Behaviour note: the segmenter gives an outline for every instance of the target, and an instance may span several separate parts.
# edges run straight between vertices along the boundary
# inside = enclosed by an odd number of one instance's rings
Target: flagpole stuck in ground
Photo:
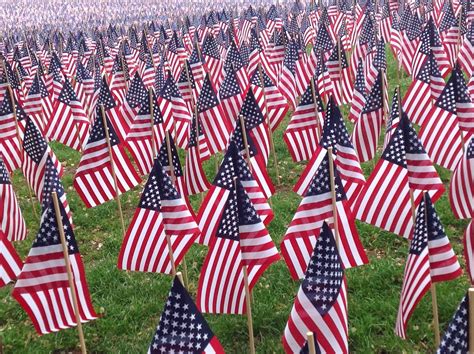
[[[250,160],[250,153],[248,145],[247,135],[246,132],[245,123],[243,115],[239,114],[239,119],[241,127],[242,135],[244,146],[245,151],[246,155],[246,161],[251,172],[252,170],[252,166]]]
[[[438,308],[437,301],[436,284],[432,282],[431,283],[431,289],[430,287],[432,298],[433,320],[433,324],[435,335],[435,341],[436,347],[439,347],[440,343],[440,334],[439,323]],[[426,197],[427,193],[425,192],[423,193],[424,205],[425,205],[424,210],[425,224],[428,225],[428,224],[427,202]]]
[[[266,116],[267,127],[270,141],[270,147],[274,162],[276,175],[277,177],[277,184],[280,185],[280,179],[278,163],[275,146],[274,143],[273,134],[270,121],[266,95],[265,88],[263,72],[262,68],[261,63],[258,63],[258,67],[260,79],[262,85],[264,105]]]
[[[470,354],[474,354],[474,288],[469,288],[468,292],[469,312],[468,316],[469,330],[469,339],[468,346],[469,352]]]
[[[329,146],[328,151],[329,168],[330,176],[330,182],[332,201],[333,219],[334,229],[336,241],[336,244],[339,248],[339,233],[337,219],[338,219],[337,212],[336,198],[335,183],[334,162],[333,157],[333,148]]]
[[[120,197],[115,169],[115,164],[113,159],[113,155],[111,146],[109,133],[106,116],[105,110],[103,105],[100,105],[101,112],[104,128],[106,141],[108,149],[111,166],[111,171],[114,182],[115,194],[115,199],[116,199],[120,216],[123,234],[124,237],[126,233],[124,219],[121,204]]]
[[[313,332],[308,332],[307,334],[308,352],[310,354],[316,354],[315,341]]]
[[[85,341],[83,332],[78,303],[75,286],[71,269],[68,250],[66,242],[62,220],[61,212],[56,191],[52,191],[52,196],[55,212],[58,229],[61,241],[64,259],[66,266],[67,275],[75,314],[81,349],[81,354],[85,354],[87,353]]]

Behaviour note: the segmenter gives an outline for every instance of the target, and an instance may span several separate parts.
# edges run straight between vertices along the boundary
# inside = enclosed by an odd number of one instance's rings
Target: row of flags
[[[201,270],[195,304],[175,276],[169,302],[185,299],[205,333],[194,333],[196,323],[182,320],[200,340],[182,343],[196,349],[223,350],[199,313],[247,314],[247,295],[267,268],[281,257],[266,228],[275,216],[268,201],[276,191],[268,173],[274,133],[289,111],[292,116],[282,135],[294,162],[308,161],[293,190],[303,198],[280,244],[281,254],[294,280],[303,280],[282,339],[286,352],[297,352],[307,347],[306,334],[314,331],[316,347],[323,351],[348,352],[347,285],[345,270],[369,263],[355,224],[356,219],[411,240],[395,330],[404,339],[408,321],[420,300],[435,283],[460,277],[462,271],[434,207],[446,189],[434,166],[439,165],[453,172],[448,195],[455,218],[469,219],[473,217],[474,105],[474,81],[470,58],[474,56],[474,23],[469,3],[436,0],[419,2],[356,3],[352,7],[344,1],[324,6],[312,3],[305,8],[299,1],[286,8],[271,6],[265,11],[249,7],[238,17],[223,11],[210,11],[197,24],[188,17],[174,23],[147,21],[125,27],[113,24],[87,32],[32,31],[21,37],[9,33],[1,44],[0,99],[0,226],[0,285],[4,285],[17,278],[12,294],[30,316],[38,333],[45,334],[75,325],[76,305],[82,322],[98,318],[93,309],[73,228],[73,218],[61,179],[65,171],[48,143],[55,140],[82,154],[72,185],[88,209],[120,197],[146,179],[138,206],[125,233],[117,264],[121,270],[175,274],[189,248],[195,243],[209,247]],[[27,231],[9,175],[19,168],[41,206],[40,230],[23,265],[10,242],[25,240]],[[397,87],[389,108],[386,47],[392,50],[398,66],[398,74],[412,77],[406,94]],[[170,329],[166,307],[149,351],[183,350],[178,339],[163,335]],[[381,155],[367,181],[360,163],[376,159],[383,125],[386,129]],[[465,254],[469,276],[473,274],[472,226],[465,231]],[[218,164],[214,181],[208,181],[201,164],[212,157]],[[64,260],[58,227],[64,227],[71,269]],[[190,207],[189,196],[207,192],[197,213]],[[339,106],[348,105],[353,130],[350,134]],[[52,205],[54,192],[60,201],[60,216]],[[186,150],[185,167],[180,166],[179,149]],[[66,276],[71,271],[75,286],[71,289]],[[76,291],[77,305],[70,293]]]

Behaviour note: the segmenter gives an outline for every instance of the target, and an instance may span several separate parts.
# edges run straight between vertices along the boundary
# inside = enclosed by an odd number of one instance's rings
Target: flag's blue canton
[[[234,157],[233,159],[234,154],[238,151],[236,144],[231,142],[228,147],[227,151],[212,184],[215,186],[230,190],[233,188],[233,179],[236,175],[236,167],[234,163]]]
[[[222,100],[235,96],[242,94],[241,90],[238,84],[236,75],[234,70],[232,66],[231,66],[226,70],[226,74],[223,82],[219,91],[219,95],[221,99]]]
[[[160,63],[156,69],[154,86],[155,92],[161,92],[166,83],[165,75],[164,72],[163,67],[163,63]]]
[[[425,193],[425,202],[427,210],[427,216],[428,236],[428,240],[431,241],[447,237],[443,226],[434,206],[430,197],[428,193]]]
[[[391,163],[393,163],[404,168],[407,168],[406,159],[406,155],[405,128],[409,123],[406,114],[403,114],[398,126],[395,131],[391,137],[389,142],[382,154],[381,158]]]
[[[41,133],[31,119],[27,123],[25,132],[23,144],[24,150],[28,155],[35,163],[39,163],[45,154],[48,146],[46,141]]]
[[[422,199],[418,207],[415,222],[415,227],[413,239],[411,241],[409,253],[415,255],[420,255],[423,251],[428,245],[428,231],[425,216],[425,211],[426,205],[424,199]]]
[[[300,30],[298,26],[297,20],[296,16],[293,16],[290,21],[288,25],[287,31],[291,34],[295,35],[299,34]]]
[[[77,68],[76,81],[80,83],[84,83],[87,80],[91,80],[92,78],[91,74],[90,73],[79,60],[77,63]]]
[[[233,156],[234,165],[236,170],[236,174],[238,177],[240,181],[253,181],[254,179],[247,163],[244,159],[238,152],[235,148],[231,153]]]
[[[204,318],[197,308],[193,301],[177,277],[175,277],[171,290],[155,334],[150,345],[149,351],[153,354],[166,353],[203,353],[205,349],[209,344],[214,335]]]
[[[17,120],[17,121],[21,121],[29,119],[28,118],[28,116],[24,110],[15,99],[15,109]]]
[[[243,65],[248,66],[249,63],[250,49],[249,45],[247,43],[243,43],[240,47],[240,54],[242,61]]]
[[[283,65],[289,70],[292,75],[295,75],[296,67],[296,62],[298,59],[298,46],[296,42],[297,41],[290,41],[287,48],[283,62]]]
[[[60,60],[57,55],[56,52],[54,52],[51,58],[49,67],[48,72],[50,74],[56,73],[61,71],[62,67]]]
[[[189,87],[189,86],[193,89],[196,87],[194,78],[191,67],[188,60],[187,59],[184,65],[187,65],[183,69],[179,77],[178,82],[181,83],[186,83],[186,89],[190,88]]]
[[[217,96],[215,92],[212,87],[209,75],[207,75],[202,88],[201,93],[199,97],[197,105],[198,105],[198,112],[201,113],[206,111],[218,105],[219,103]]]
[[[453,114],[456,114],[456,97],[455,82],[455,78],[452,74],[441,94],[438,98],[436,102],[436,106],[441,108]]]
[[[315,42],[315,48],[318,52],[322,52],[327,51],[333,48],[333,43],[329,35],[326,25],[321,25],[318,31]]]
[[[410,41],[412,41],[416,39],[421,36],[422,31],[422,27],[421,22],[417,14],[416,13],[412,15],[411,20],[408,26],[407,31],[407,36]]]
[[[42,216],[40,229],[33,243],[32,248],[41,247],[52,246],[61,244],[61,242],[55,209],[54,208],[52,200],[50,201]],[[59,202],[59,205],[66,243],[69,256],[80,252],[76,241],[72,227],[61,202]]]
[[[188,143],[188,148],[198,146],[198,137],[196,117],[194,113],[192,116],[192,120],[190,130],[189,140]],[[201,131],[201,129],[198,130],[200,130],[199,134]]]
[[[442,17],[439,28],[440,32],[444,32],[448,30],[452,27],[456,27],[458,24],[452,7],[451,2],[445,2],[445,7],[443,12],[444,14]]]
[[[256,210],[244,188],[240,181],[241,180],[237,180],[237,196],[238,210],[239,226],[256,224],[262,221],[261,220],[256,211]]]
[[[344,49],[341,44],[340,51],[340,57],[339,56],[339,52],[338,45],[336,44],[333,49],[331,54],[328,60],[328,62],[338,62],[340,58],[341,64],[341,70],[348,68],[349,65],[346,56]]]
[[[474,138],[471,138],[467,147],[467,150],[466,155],[467,159],[473,159],[474,157]]]
[[[19,79],[16,73],[16,72],[13,71],[11,66],[9,62],[5,60],[4,59],[5,67],[5,76],[6,82],[8,82],[13,89],[17,89],[20,88],[20,84]]]
[[[466,34],[466,38],[473,46],[474,44],[474,21],[471,21],[470,26]]]
[[[258,50],[260,53],[262,50],[259,40],[258,41],[258,36],[255,30],[256,29],[252,29],[250,35],[250,44],[251,52]]]
[[[321,233],[317,241],[303,281],[301,285],[301,289],[314,306],[323,317],[332,307],[337,300],[341,289],[344,277],[343,269],[337,246],[334,239],[332,232],[328,225],[324,222]]]
[[[238,194],[234,186],[234,181],[232,178],[232,182],[230,193],[227,200],[219,225],[216,235],[218,237],[229,239],[235,241],[240,241],[239,224],[239,215]],[[239,181],[235,182],[240,185]]]
[[[374,29],[374,25],[370,16],[366,16],[365,19],[361,32],[359,39],[359,44],[362,45],[368,44],[372,42],[375,35]]]
[[[196,43],[192,52],[189,60],[191,64],[196,64],[201,62],[201,61],[197,47],[198,44]]]
[[[342,146],[354,149],[352,143],[341,113],[338,106],[335,103],[332,97],[331,98],[327,108],[320,145],[326,149],[333,146],[333,151],[336,155],[338,146]]]
[[[159,186],[161,182],[159,171],[163,168],[157,159],[155,162],[144,189],[141,195],[139,207],[143,209],[146,209],[159,212],[161,207],[160,188]]]
[[[88,143],[98,142],[106,139],[104,126],[103,121],[102,113],[100,107],[96,107],[96,117],[90,134]],[[107,116],[107,112],[105,112],[106,116],[106,122],[109,134],[109,137],[111,146],[119,145],[120,141],[108,117]]]
[[[365,83],[364,64],[362,59],[360,59],[359,62],[357,69],[355,82],[354,86],[355,90],[356,90],[364,96],[365,96],[366,91],[365,87],[366,87]]]
[[[131,107],[134,108],[140,105],[146,104],[148,100],[148,93],[138,72],[136,72],[133,78],[126,96],[126,98]]]
[[[46,160],[44,179],[43,189],[42,190],[43,194],[42,205],[43,211],[47,208],[51,201],[51,193],[56,190],[58,198],[62,197],[65,192],[59,177],[58,172],[50,156],[48,156]]]
[[[101,82],[99,97],[97,102],[98,106],[103,105],[105,110],[108,110],[116,106],[116,104],[114,98],[113,98],[108,85],[104,77]]]
[[[0,157],[0,185],[4,185],[11,184],[10,178],[8,172],[4,163],[1,156]]]
[[[313,96],[313,94],[311,85],[308,85],[308,86],[300,101],[300,106],[313,105],[314,105],[314,98],[312,97],[316,97],[316,100],[318,104],[318,112],[323,112],[324,110],[323,103],[319,94],[319,90],[315,81],[315,92]]]
[[[156,102],[156,96],[154,92],[153,93],[152,97],[153,105],[153,119],[154,125],[159,125],[157,124],[163,123],[163,119],[161,111],[159,107],[155,102]],[[150,115],[150,104],[148,100],[148,98],[141,106],[139,111],[138,114],[139,116],[146,115]]]
[[[0,107],[0,116],[3,116],[8,115],[13,113],[13,108],[11,102],[10,95],[6,94],[4,97],[2,104]]]
[[[469,353],[469,296],[466,294],[459,305],[452,319],[451,320],[441,341],[440,346],[437,351],[438,354],[457,353]]]
[[[376,81],[375,82],[367,99],[365,106],[363,110],[363,113],[369,113],[377,110],[382,109],[383,105],[382,84],[382,78],[381,71],[379,70]]]
[[[385,49],[385,44],[383,40],[379,40],[378,44],[377,45],[377,49],[376,54],[374,60],[374,66],[378,69],[382,70],[386,70],[387,68],[386,56]]]
[[[406,114],[403,114],[403,118],[402,118],[400,123],[402,127],[404,135],[404,141],[405,149],[406,153],[415,154],[425,154],[426,152],[421,141],[418,136],[411,122],[408,118]]]
[[[78,101],[78,99],[72,86],[67,78],[66,78],[62,89],[58,98],[59,101],[67,105],[70,105],[71,101]]]
[[[173,138],[169,134],[171,153],[172,161],[175,177],[180,177],[183,175],[181,166],[178,154]],[[168,150],[166,140],[164,140],[159,152],[158,157],[162,166],[165,167],[170,167],[168,156]]]
[[[45,85],[43,81],[39,76],[37,73],[33,82],[29,92],[29,95],[37,95],[39,94],[42,98],[47,97],[49,95]]]
[[[260,75],[260,70],[255,70],[254,74],[252,75],[251,82],[252,84],[260,87],[263,88]],[[265,69],[262,66],[262,74],[265,87],[270,87],[274,86],[273,82],[272,81],[268,75]]]
[[[240,113],[243,117],[245,122],[245,126],[246,130],[250,131],[252,129],[256,127],[264,122],[264,117],[256,100],[252,89],[249,89],[247,93],[246,97],[243,103]]]
[[[306,197],[319,195],[331,192],[330,178],[329,163],[329,157],[327,153],[326,155],[318,167],[305,195]],[[346,195],[343,187],[342,182],[336,168],[334,168],[335,191],[336,195],[336,201],[347,200]]]
[[[227,56],[224,68],[227,71],[231,65],[237,71],[244,67],[244,64],[241,57],[238,49],[235,43],[235,42],[232,41],[230,48],[227,53]]]
[[[429,44],[431,48],[442,48],[442,44],[439,33],[434,23],[434,19],[430,18],[428,23],[426,26],[429,30],[429,36],[430,34],[429,40]],[[429,50],[428,52],[424,53],[425,54],[429,54]]]
[[[455,97],[456,103],[471,103],[471,101],[469,93],[468,88],[464,79],[464,75],[459,65],[455,65],[452,72],[452,76],[454,76],[455,92]]]
[[[234,130],[229,141],[234,143],[237,147],[239,151],[243,151],[245,150],[245,146],[243,138],[243,133],[240,121],[240,119],[237,119],[235,125]],[[257,151],[254,143],[253,140],[250,135],[248,130],[246,128],[247,143],[249,151],[249,153],[251,157],[256,155]]]
[[[208,35],[203,43],[202,54],[205,55],[212,57],[212,58],[220,60],[220,56],[218,47],[216,39],[212,36]]]
[[[393,96],[391,108],[390,115],[388,120],[386,129],[386,133],[388,133],[392,130],[395,123],[400,120],[400,108],[398,90],[395,90]]]

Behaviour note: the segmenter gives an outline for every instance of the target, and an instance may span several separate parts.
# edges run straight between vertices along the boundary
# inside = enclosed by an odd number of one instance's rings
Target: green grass
[[[80,158],[80,154],[53,142],[52,147],[60,160],[66,163],[66,173],[63,179],[73,215],[77,240],[83,257],[93,304],[102,317],[84,325],[85,339],[89,352],[142,353],[146,351],[156,326],[171,284],[171,278],[167,275],[119,271],[115,266],[122,240],[122,234],[116,202],[112,201],[92,209],[86,209],[72,187],[74,170]],[[408,325],[408,340],[404,341],[393,335],[403,277],[403,271],[409,243],[399,237],[366,224],[357,222],[359,233],[370,259],[369,265],[347,271],[349,294],[349,330],[351,351],[363,353],[376,352],[425,352],[434,350],[434,335],[432,323],[431,296],[427,294],[414,313]],[[253,317],[257,353],[282,353],[281,336],[288,318],[299,283],[292,280],[282,259],[267,270],[253,290]],[[0,290],[0,342],[5,353],[40,353],[78,350],[78,338],[76,329],[64,330],[55,334],[38,336],[25,312],[11,297],[12,284]],[[281,183],[271,201],[276,217],[269,227],[269,232],[278,247],[301,199],[291,190],[306,164],[293,163],[281,136],[289,118],[274,135],[281,179]],[[233,315],[204,315],[228,353],[239,353],[247,351],[248,343],[246,317]],[[466,275],[457,280],[437,285],[440,324],[443,331],[468,286]],[[18,171],[14,174],[13,183],[30,232],[28,240],[14,244],[21,256],[26,257],[39,224],[32,211],[24,179]],[[437,203],[436,207],[456,252],[462,264],[462,234],[468,222],[454,219],[446,193]],[[190,291],[195,296],[199,272],[207,249],[195,244],[186,258],[190,281]],[[126,224],[128,224],[137,205],[142,186],[138,186],[121,197]],[[391,97],[397,81],[394,58],[389,53],[389,93]],[[206,172],[211,181],[215,171],[214,159],[205,164]],[[449,187],[450,172],[438,169],[444,183]],[[402,95],[406,92],[410,79],[404,76],[400,82]],[[374,167],[374,161],[362,165],[367,177]],[[197,211],[201,198],[192,197],[192,205]],[[269,166],[271,177],[277,181],[272,159]],[[347,117],[349,107],[343,107],[342,112]]]

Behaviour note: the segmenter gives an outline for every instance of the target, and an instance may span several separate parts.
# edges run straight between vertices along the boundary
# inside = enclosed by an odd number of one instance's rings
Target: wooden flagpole
[[[313,332],[307,332],[307,336],[308,350],[309,354],[316,354],[315,341]]]
[[[17,117],[15,100],[11,86],[7,75],[6,74],[6,66],[4,60],[2,63],[4,72],[7,79],[7,87],[8,93],[10,97],[10,101],[12,105],[13,117],[15,122],[15,126],[19,149],[21,154],[21,163],[23,166],[24,154],[24,150],[19,129]],[[28,189],[29,199],[32,206],[33,213],[36,219],[39,220],[39,218],[34,201],[31,187],[27,182],[26,184]]]
[[[253,325],[251,307],[251,299],[249,283],[248,277],[247,268],[245,264],[244,263],[242,267],[243,269],[243,273],[245,289],[246,309],[246,313],[248,326],[249,340],[249,344],[250,354],[255,354],[255,347],[254,338]]]
[[[436,347],[439,347],[440,343],[440,335],[439,320],[438,311],[437,298],[436,287],[435,283],[431,282],[431,289],[430,287],[432,298],[433,319],[433,323],[435,334],[435,341]],[[428,225],[428,219],[426,193],[424,191],[423,196],[425,204],[424,212],[425,224]]]
[[[266,114],[266,118],[268,133],[270,140],[270,146],[271,152],[273,156],[276,174],[277,176],[277,184],[280,185],[280,179],[278,163],[275,146],[274,143],[273,133],[271,128],[271,124],[269,116],[269,112],[268,108],[264,81],[263,70],[261,64],[262,63],[258,63],[258,68],[259,72],[260,80],[262,84],[263,96],[265,110]]]
[[[316,93],[315,83],[314,80],[314,76],[312,76],[310,81],[311,85],[311,89],[314,103],[315,103],[315,112],[317,124],[317,137],[318,141],[321,139],[322,131],[321,123],[319,119],[319,110],[317,98]]]
[[[169,131],[167,131],[165,136],[167,149],[168,165],[169,165],[172,184],[176,187],[176,177],[174,169],[173,159],[172,155],[170,138]],[[167,239],[170,255],[170,259],[172,259],[172,264],[173,274],[176,274],[176,267],[170,238],[167,234]],[[188,284],[187,267],[185,258],[183,258],[183,266],[185,283],[185,287],[188,288]]]
[[[115,167],[109,133],[108,127],[105,110],[102,104],[100,106],[103,123],[104,127],[106,142],[108,147],[109,157],[111,165],[111,169],[112,175],[114,181],[115,193],[115,198],[117,202],[122,228],[124,237],[126,232],[125,230],[125,226],[123,214],[121,205],[120,196],[119,192],[117,179],[115,171]]]
[[[332,201],[333,217],[333,221],[336,240],[336,244],[339,248],[339,236],[338,225],[337,221],[338,217],[336,201],[335,180],[334,166],[333,153],[333,148],[329,146],[328,151],[329,168],[330,176],[330,182]]]
[[[469,311],[468,317],[469,321],[469,345],[468,350],[469,348],[469,354],[474,354],[474,288],[470,288],[468,291]]]
[[[59,203],[56,191],[52,191],[52,196],[56,217],[57,224],[60,236],[62,247],[64,259],[66,266],[68,281],[71,293],[72,299],[79,337],[81,349],[81,354],[85,354],[87,353],[80,315],[77,297],[75,286],[71,269],[68,250],[63,227],[61,212],[59,207]]]
[[[243,141],[245,150],[247,163],[250,170],[251,172],[252,170],[252,166],[250,160],[250,153],[247,138],[246,132],[245,123],[243,115],[240,114],[239,117],[241,128]]]

